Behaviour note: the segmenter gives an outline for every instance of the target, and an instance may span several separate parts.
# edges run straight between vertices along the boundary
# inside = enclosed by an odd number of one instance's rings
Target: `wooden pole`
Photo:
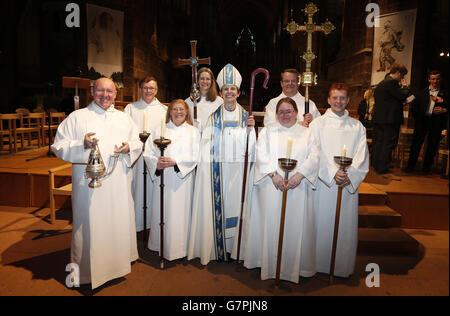
[[[246,137],[246,147],[244,165],[243,180],[241,198],[241,207],[239,221],[238,244],[236,264],[239,265],[242,233],[243,218],[243,214],[245,202],[246,184],[247,180],[248,164],[248,149],[249,137],[249,133],[247,130]],[[251,81],[249,111],[249,116],[253,115],[252,114],[253,100],[254,95],[255,79],[257,74],[261,73],[265,73],[265,80],[262,86],[266,89],[268,88],[267,86],[270,76],[268,70],[263,68],[259,68],[254,70],[251,76]]]
[[[164,181],[164,169],[162,169],[161,172],[160,194],[160,268],[164,270],[164,217],[164,186],[165,188]],[[164,155],[164,148],[161,148],[161,157],[165,156]]]
[[[343,188],[339,186],[338,191],[336,210],[335,219],[334,234],[333,239],[332,252],[330,268],[330,277],[329,281],[332,285],[334,281],[334,273],[335,263],[337,244],[338,238],[338,234],[340,218],[341,205],[342,195]]]
[[[284,190],[283,193],[282,207],[281,212],[279,237],[278,246],[277,264],[276,273],[275,286],[278,287],[280,282],[281,263],[282,255],[282,251],[284,235],[285,219],[286,212],[287,196],[287,190]],[[288,182],[286,179],[288,176],[288,172],[286,172],[285,182],[285,186],[287,186]]]

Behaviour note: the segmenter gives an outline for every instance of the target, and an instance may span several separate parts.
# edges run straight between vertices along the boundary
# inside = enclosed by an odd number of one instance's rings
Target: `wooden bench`
[[[49,173],[49,189],[50,205],[50,209],[51,223],[55,223],[55,195],[71,196],[72,194],[72,183],[65,185],[61,187],[55,187],[55,182],[54,177],[56,172],[63,170],[72,166],[72,164],[66,164],[64,165],[59,167],[53,168],[48,171]]]

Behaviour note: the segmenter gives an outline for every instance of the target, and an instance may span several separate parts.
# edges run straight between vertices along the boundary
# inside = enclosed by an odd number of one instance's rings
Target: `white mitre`
[[[228,63],[221,71],[217,77],[217,80],[216,80],[220,90],[221,90],[223,86],[228,85],[233,85],[240,89],[240,86],[242,82],[242,78],[239,72],[233,65],[229,64]]]

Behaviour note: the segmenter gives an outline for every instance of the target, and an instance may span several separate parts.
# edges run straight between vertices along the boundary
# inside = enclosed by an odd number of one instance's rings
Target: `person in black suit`
[[[427,147],[426,147],[422,169],[424,173],[430,173],[433,161],[438,149],[442,131],[447,126],[446,124],[448,117],[448,92],[440,88],[441,75],[439,71],[435,70],[429,73],[428,80],[430,85],[426,88],[415,94],[416,99],[414,101],[412,111],[415,123],[412,144],[408,164],[404,172],[413,172],[419,156],[421,148],[427,135],[428,135]]]
[[[390,72],[383,81],[379,83],[374,92],[375,102],[373,117],[372,121],[373,125],[373,130],[375,134],[375,141],[373,145],[373,155],[372,160],[375,171],[379,174],[384,174],[389,173],[390,164],[392,159],[392,152],[396,147],[398,143],[399,133],[400,127],[403,121],[403,105],[410,92],[404,77],[409,71],[404,66],[396,64],[392,67]]]

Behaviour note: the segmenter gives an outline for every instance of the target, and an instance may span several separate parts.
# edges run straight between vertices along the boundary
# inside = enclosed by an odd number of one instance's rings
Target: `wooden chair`
[[[66,116],[65,112],[49,112],[47,121],[45,125],[43,126],[44,134],[45,135],[47,135],[47,137],[44,136],[44,139],[48,138],[48,140],[51,144],[53,141],[53,136],[57,129],[59,125],[66,117]],[[44,143],[47,144],[48,146],[48,143]]]
[[[56,172],[63,170],[72,166],[72,164],[66,164],[64,165],[59,167],[53,168],[48,171],[49,173],[49,185],[50,211],[51,223],[55,223],[56,218],[55,215],[56,210],[55,207],[55,195],[70,196],[72,195],[72,183],[65,185],[61,187],[55,187],[55,181],[54,177]]]
[[[0,150],[3,149],[4,140],[5,136],[7,136],[9,147],[9,153],[17,152],[17,144],[15,131],[16,131],[17,122],[20,117],[18,114],[0,114]]]
[[[27,135],[28,141],[28,146],[31,146],[32,137],[32,133],[37,133],[37,137],[38,147],[42,147],[44,142],[43,137],[43,130],[45,119],[45,113],[30,113],[26,114],[19,114],[20,118],[20,125],[16,129],[15,133],[20,134],[21,140],[21,148],[24,149],[24,136]]]

